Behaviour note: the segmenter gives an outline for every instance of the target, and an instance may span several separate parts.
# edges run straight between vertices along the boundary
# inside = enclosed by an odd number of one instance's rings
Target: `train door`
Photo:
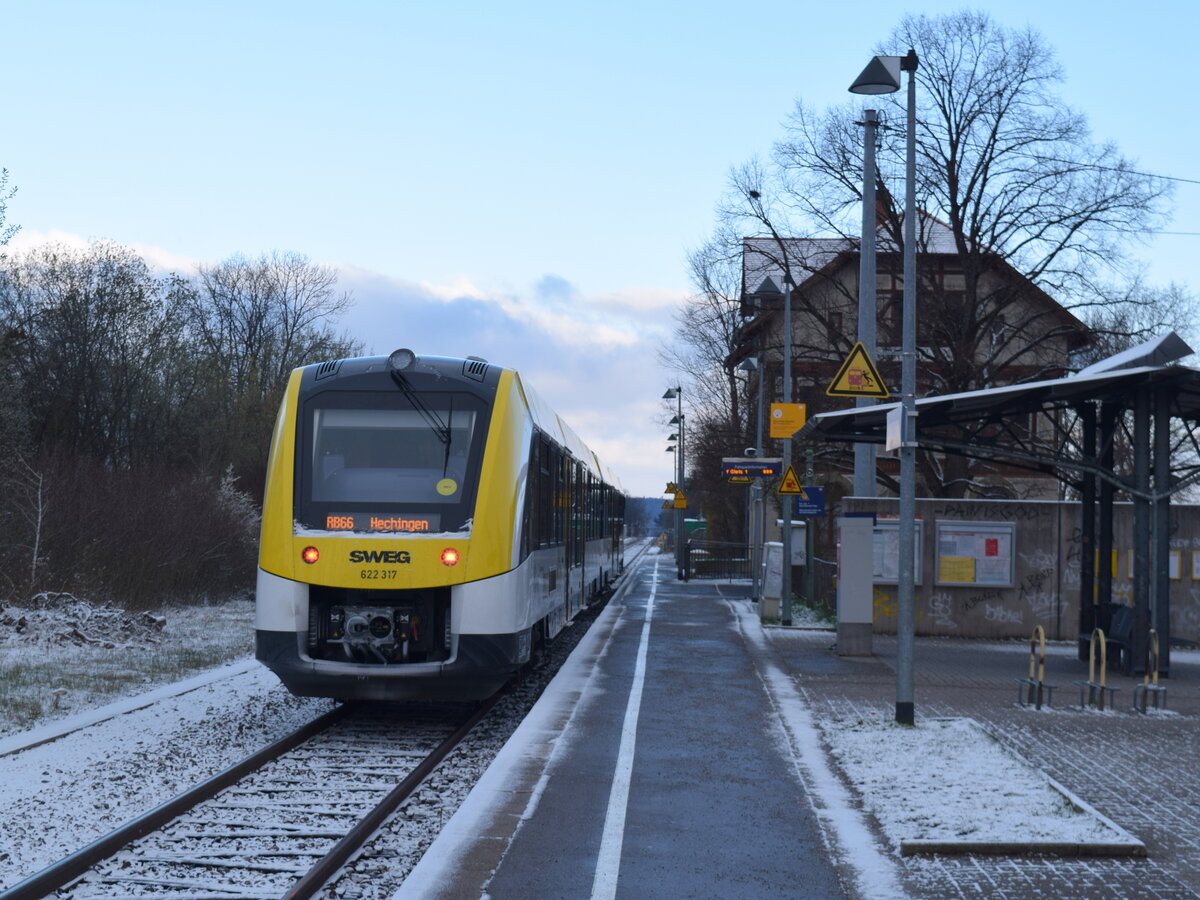
[[[566,545],[568,618],[572,618],[582,608],[584,595],[583,586],[584,575],[583,562],[585,535],[583,529],[583,502],[581,494],[582,482],[582,467],[575,461],[568,458],[565,460],[566,472],[566,491],[568,500]]]

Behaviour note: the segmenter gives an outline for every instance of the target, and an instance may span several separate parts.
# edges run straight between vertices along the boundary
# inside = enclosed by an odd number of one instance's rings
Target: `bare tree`
[[[922,278],[923,323],[932,337],[925,344],[938,391],[966,390],[987,386],[987,378],[1012,367],[1034,341],[1048,339],[1073,326],[1044,315],[1033,321],[1005,317],[1019,299],[1013,279],[987,277],[1011,269],[1089,324],[1103,329],[1106,311],[1128,297],[1111,286],[1130,280],[1129,246],[1164,222],[1171,183],[1137,171],[1112,143],[1093,143],[1084,116],[1066,105],[1054,90],[1064,77],[1051,49],[1036,31],[1000,28],[984,13],[965,11],[947,16],[906,16],[878,52],[896,55],[915,47],[918,53],[917,208],[945,225],[952,237],[964,279],[961,301],[944,297],[930,278]],[[775,154],[779,185],[805,225],[847,234],[861,198],[861,138],[854,126],[857,103],[817,113],[799,103]],[[886,127],[879,155],[879,196],[887,243],[902,247],[902,209],[892,198],[903,195],[903,129]],[[902,94],[881,96],[884,119],[901,124],[906,114]],[[983,357],[987,366],[963,365]]]
[[[1192,304],[1185,292],[1147,290],[1127,261],[1130,245],[1165,221],[1171,183],[1138,171],[1111,143],[1097,145],[1089,136],[1086,121],[1054,92],[1063,75],[1051,49],[1035,31],[999,28],[986,14],[965,11],[941,17],[906,16],[878,52],[885,55],[918,54],[917,173],[920,390],[935,393],[966,391],[1058,374],[1072,364],[1068,355],[1094,339],[1136,341],[1173,306]],[[788,340],[798,380],[844,358],[853,340],[858,285],[830,273],[845,270],[858,249],[863,164],[858,102],[819,113],[799,102],[769,165],[753,161],[732,171],[730,194],[718,213],[722,226],[761,236],[746,242],[784,282],[803,287],[792,294],[793,308],[803,325]],[[898,276],[902,265],[903,128],[904,94],[878,97],[885,125],[877,155],[878,242],[880,275]],[[986,490],[979,462],[926,458],[921,469],[928,490],[952,495]],[[899,321],[899,291],[880,294],[880,334]],[[777,325],[773,343],[783,352]]]
[[[0,169],[0,246],[5,245],[19,230],[19,226],[10,223],[6,225],[7,209],[7,202],[16,194],[16,187],[8,187],[9,174],[7,169]]]
[[[689,502],[705,510],[706,518],[715,523],[709,535],[717,540],[740,536],[743,532],[737,524],[744,506],[738,491],[730,491],[719,475],[722,457],[739,455],[751,441],[752,430],[745,416],[747,379],[738,376],[730,358],[741,339],[741,242],[733,232],[718,230],[699,248],[689,253],[688,261],[693,293],[675,315],[677,324],[674,343],[660,354],[660,361],[679,375],[687,402],[687,460],[689,464]]]
[[[134,251],[100,240],[83,249],[51,244],[24,253],[0,257],[0,315],[4,329],[3,354],[20,392],[24,407],[10,414],[27,420],[30,438],[36,445],[83,453],[123,467],[161,449],[167,424],[182,398],[163,395],[164,370],[173,364],[180,336],[178,281],[156,276]]]
[[[352,303],[349,293],[338,293],[336,273],[330,268],[311,263],[304,254],[273,252],[252,260],[238,255],[214,266],[200,266],[192,322],[200,342],[212,360],[219,362],[235,395],[254,393],[264,396],[276,391],[294,367],[347,351],[347,339],[334,333],[331,327]]]
[[[357,354],[362,348],[347,336],[336,334],[332,327],[352,302],[350,295],[338,292],[336,271],[313,263],[301,253],[273,252],[252,260],[239,255],[213,266],[201,266],[189,302],[189,327],[200,365],[209,375],[210,385],[206,407],[210,421],[220,426],[209,429],[204,439],[210,463],[220,470],[230,463],[249,490],[256,490],[261,480],[271,425],[291,369],[310,363]]]

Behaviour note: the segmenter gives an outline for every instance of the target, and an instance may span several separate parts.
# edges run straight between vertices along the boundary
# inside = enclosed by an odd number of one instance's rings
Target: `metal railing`
[[[728,580],[751,578],[751,554],[747,544],[736,542],[720,542],[689,540],[686,547],[685,565],[688,578]]]

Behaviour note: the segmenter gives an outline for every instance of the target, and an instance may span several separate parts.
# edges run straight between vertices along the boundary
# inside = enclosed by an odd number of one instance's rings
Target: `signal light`
[[[412,350],[405,348],[394,350],[389,356],[387,362],[390,370],[399,372],[404,371],[413,367],[417,360],[417,356]]]
[[[302,560],[307,564],[312,564],[318,561],[320,554],[317,548],[313,546],[307,546],[302,552]]]
[[[442,551],[440,558],[442,563],[449,567],[455,566],[459,562],[460,556],[459,551],[455,548],[447,548]]]

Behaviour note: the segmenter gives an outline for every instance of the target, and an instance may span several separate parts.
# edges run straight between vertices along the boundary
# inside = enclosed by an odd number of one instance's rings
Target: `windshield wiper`
[[[437,411],[426,406],[418,394],[412,387],[402,373],[393,370],[390,374],[407,399],[437,437],[442,442],[444,449],[443,478],[447,474],[451,448],[452,434],[450,425],[441,418]],[[449,420],[453,421],[453,398],[450,399]]]

